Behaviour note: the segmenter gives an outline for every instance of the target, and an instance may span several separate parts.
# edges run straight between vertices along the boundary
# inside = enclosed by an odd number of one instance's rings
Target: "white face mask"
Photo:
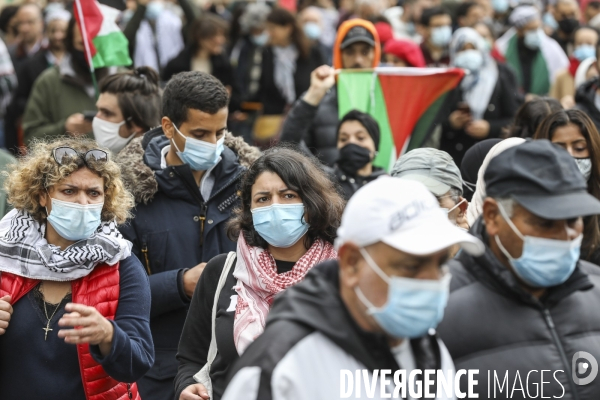
[[[123,138],[119,134],[120,127],[124,125],[127,121],[123,121],[120,123],[114,123],[95,117],[94,118],[92,124],[94,136],[98,144],[103,147],[107,147],[115,155],[121,151],[133,138],[136,134],[135,132],[127,138]]]

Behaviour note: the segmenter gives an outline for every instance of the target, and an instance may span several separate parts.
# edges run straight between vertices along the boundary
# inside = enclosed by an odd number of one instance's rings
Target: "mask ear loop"
[[[500,213],[503,218],[511,228],[515,234],[521,238],[524,243],[525,239],[524,237],[520,232],[508,216],[502,205],[499,203],[497,203]],[[496,236],[495,234],[494,239],[499,248],[506,257],[510,260],[515,260],[506,249],[502,244],[497,234]]]
[[[185,141],[186,139],[185,135],[182,134],[176,126],[175,124],[172,124],[176,132],[184,138]],[[181,153],[181,152],[178,147],[174,139],[172,141],[177,151],[177,152]]]
[[[389,285],[390,283],[390,279],[380,268],[375,262],[370,255],[364,248],[360,248],[359,250],[361,254],[365,259],[371,268]]]

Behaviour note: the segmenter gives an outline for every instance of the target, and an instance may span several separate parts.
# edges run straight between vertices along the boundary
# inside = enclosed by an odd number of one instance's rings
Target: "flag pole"
[[[85,51],[90,69],[91,76],[96,98],[96,100],[99,96],[99,91],[91,54],[87,35],[87,31],[85,27],[85,22],[81,5],[81,0],[75,0],[75,2],[79,18],[80,24],[80,28],[84,44]]]

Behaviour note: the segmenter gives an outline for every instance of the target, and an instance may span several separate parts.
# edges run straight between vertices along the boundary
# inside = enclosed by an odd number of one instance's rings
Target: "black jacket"
[[[234,111],[239,109],[240,97],[239,89],[235,78],[233,69],[225,53],[218,55],[212,55],[210,58],[212,69],[211,74],[215,77],[225,86],[231,88],[230,106],[229,107],[230,111]],[[166,82],[174,75],[181,72],[191,71],[193,54],[193,47],[187,46],[173,59],[167,63],[162,73],[161,79]]]
[[[274,75],[274,54],[272,48],[268,46],[263,50],[261,75],[259,93],[259,99],[263,105],[263,114],[268,115],[276,115],[283,114],[285,110],[287,102],[275,84]],[[324,64],[320,50],[315,46],[311,48],[309,56],[305,59],[300,57],[296,60],[296,69],[294,77],[295,83],[295,92],[297,97],[309,89],[310,83],[310,76],[313,70]]]
[[[26,104],[33,87],[34,82],[45,70],[51,66],[48,61],[47,56],[48,50],[44,50],[37,53],[30,58],[23,61],[18,69],[15,70],[17,77],[18,86],[14,93],[11,102],[7,107],[5,119],[5,146],[9,149],[16,149],[18,144],[17,132],[20,124],[20,119],[24,113]]]
[[[401,368],[393,354],[384,335],[365,332],[354,321],[340,297],[338,263],[335,259],[318,264],[306,276],[305,280],[276,297],[268,317],[264,333],[248,347],[229,374],[229,383],[223,399],[233,399],[235,394],[247,389],[247,400],[271,400],[309,398],[314,400],[338,398],[340,387],[337,381],[340,375],[340,368],[352,368],[350,362],[368,370],[389,369],[393,372]],[[433,369],[448,368],[448,364],[442,365],[442,348],[435,336],[427,336],[410,341],[418,369]],[[317,342],[340,355],[338,359],[323,361],[324,354],[319,354],[312,344]],[[238,372],[249,371],[249,367],[259,367],[260,373],[251,378],[245,372],[237,376]],[[287,395],[282,395],[280,390],[273,390],[274,385],[285,386]],[[282,371],[290,380],[277,380],[277,376]],[[322,370],[324,364],[336,366],[332,369]],[[338,393],[337,397],[326,397],[331,392]],[[287,368],[277,368],[284,361]],[[303,364],[295,364],[294,360],[307,362]],[[311,397],[306,396],[307,391],[314,393]],[[258,391],[251,390],[256,383]]]
[[[600,129],[600,110],[597,109],[595,105],[595,98],[597,91],[600,87],[600,78],[595,77],[579,87],[576,92],[575,98],[576,108],[585,112],[593,121],[597,129]]]
[[[339,185],[342,190],[342,194],[345,200],[349,200],[357,190],[366,184],[374,180],[383,175],[387,175],[386,171],[377,167],[373,167],[373,172],[368,176],[362,176],[354,175],[344,172],[336,163],[333,168],[325,167],[326,172],[328,172]]]
[[[337,88],[335,86],[327,93],[318,106],[313,106],[307,103],[301,98],[296,102],[289,112],[283,126],[280,140],[283,142],[291,142],[299,145],[316,156],[326,165],[333,166],[339,156],[337,146],[337,126],[339,121],[338,114]]]
[[[188,386],[196,383],[193,377],[206,363],[211,340],[212,326],[212,311],[216,289],[228,254],[222,254],[210,260],[204,269],[195,291],[181,337],[177,357],[179,364],[175,385],[175,398],[179,399],[181,392]],[[237,293],[234,287],[237,283],[237,279],[233,275],[235,268],[235,263],[230,269],[224,286],[219,295],[215,321],[215,330],[217,346],[217,354],[210,368],[210,376],[213,387],[213,400],[220,400],[225,388],[227,374],[230,368],[239,357],[233,337],[235,306],[237,302]],[[284,262],[276,260],[277,270],[279,274],[291,271],[295,264],[294,262]]]
[[[507,127],[512,121],[522,101],[522,99],[518,92],[518,84],[514,73],[509,66],[498,62],[498,79],[487,108],[482,118],[490,123],[490,131],[488,135],[485,139],[502,137],[502,128]],[[442,128],[442,136],[440,145],[440,149],[447,152],[453,157],[456,164],[460,165],[465,152],[472,146],[480,141],[466,134],[464,130],[454,130],[450,125],[448,118],[445,118]],[[447,101],[450,102],[448,109],[449,114],[455,111],[463,100],[463,94],[460,86],[449,94]]]
[[[240,163],[248,164],[258,155],[247,150],[241,139],[227,135],[221,161],[211,172],[216,178],[210,197],[203,199],[188,164],[161,169],[161,150],[170,143],[159,127],[147,132],[142,139],[136,139],[118,154],[117,161],[121,167],[126,186],[136,197],[136,207],[133,211],[134,217],[119,228],[123,235],[133,243],[133,253],[141,260],[149,274],[152,299],[151,310],[151,329],[155,347],[156,359],[154,366],[139,383],[143,398],[161,400],[173,397],[173,380],[177,371],[176,351],[190,301],[183,289],[183,272],[222,253],[235,250],[236,244],[226,237],[225,224],[238,201],[237,188],[241,174],[245,169]],[[239,158],[231,148],[241,153]]]
[[[551,370],[544,375],[544,396],[567,399],[591,400],[600,399],[600,378],[587,385],[578,386],[571,383],[571,370],[574,354],[579,351],[586,351],[600,361],[600,315],[597,308],[600,303],[600,269],[595,265],[580,261],[572,276],[563,284],[549,289],[539,300],[521,288],[515,276],[495,256],[487,245],[485,255],[474,257],[463,252],[454,260],[450,261],[450,270],[452,274],[451,291],[444,319],[437,330],[450,352],[458,369],[479,369],[478,384],[475,388],[480,398],[487,398],[488,370],[492,381],[489,388],[493,388],[494,370],[501,383],[508,370],[508,387],[511,391],[514,383],[519,387],[517,371],[520,375],[523,387],[530,395],[517,390],[511,397],[506,388],[501,392],[497,386],[496,399],[515,399],[532,398],[541,381],[541,370]],[[472,234],[489,243],[484,224],[480,218],[471,229]],[[527,383],[527,373],[535,370],[530,376]],[[466,388],[463,381],[460,388]],[[577,397],[572,393],[576,389]]]

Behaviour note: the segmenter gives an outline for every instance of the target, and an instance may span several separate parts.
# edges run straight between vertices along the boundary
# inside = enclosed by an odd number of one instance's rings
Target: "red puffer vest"
[[[94,307],[107,319],[114,320],[117,308],[120,291],[119,282],[119,263],[113,266],[109,266],[105,264],[98,266],[87,276],[72,282],[72,302]],[[91,356],[88,344],[77,344],[78,355],[83,385],[87,400],[127,400],[132,399],[141,400],[135,383],[131,384],[119,382],[111,378],[97,362]],[[10,295],[14,304],[36,286],[40,281],[0,272],[0,297]]]

